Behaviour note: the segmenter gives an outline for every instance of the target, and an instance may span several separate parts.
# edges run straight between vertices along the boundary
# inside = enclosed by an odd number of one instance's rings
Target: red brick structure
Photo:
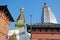
[[[14,22],[14,21],[8,9],[7,10],[7,5],[3,6],[0,6],[0,40],[7,40],[9,27],[10,26],[10,22]]]
[[[44,5],[42,9],[42,10],[41,23],[32,24],[32,20],[30,25],[27,24],[27,31],[31,33],[31,40],[60,40],[60,24],[58,24],[56,19],[53,13],[53,12],[49,6],[45,3],[44,4]]]
[[[33,24],[31,29],[31,25],[27,25],[27,31],[31,33],[31,40],[60,40],[60,24],[37,24],[39,25],[34,24],[34,26]],[[31,30],[33,31],[28,31]]]

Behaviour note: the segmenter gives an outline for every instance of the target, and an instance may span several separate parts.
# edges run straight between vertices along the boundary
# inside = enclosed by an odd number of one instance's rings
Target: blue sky
[[[45,1],[51,8],[55,15],[58,22],[59,24],[60,22],[59,18],[60,20],[60,0],[0,0],[0,5],[7,5],[8,8],[14,20],[16,21],[18,17],[20,14],[20,8],[24,7],[25,12],[24,13],[25,18],[26,22],[26,24],[30,24],[30,16],[32,13],[32,21],[33,23],[37,23],[41,22],[41,20],[42,8],[44,4]],[[10,29],[15,29],[15,22],[12,22],[10,25]]]

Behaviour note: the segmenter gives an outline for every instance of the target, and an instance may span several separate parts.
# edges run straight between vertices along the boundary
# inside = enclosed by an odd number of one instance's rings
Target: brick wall
[[[47,40],[47,39],[51,40],[49,39],[53,40],[51,39],[56,40],[54,39],[59,40],[60,40],[60,34],[32,34],[32,39],[37,39],[38,40],[38,39],[42,40],[43,39]]]
[[[10,22],[4,14],[4,12],[0,10],[0,40],[7,40],[8,31],[10,23]]]

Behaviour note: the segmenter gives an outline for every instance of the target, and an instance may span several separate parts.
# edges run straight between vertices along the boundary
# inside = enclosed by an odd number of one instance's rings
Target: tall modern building
[[[15,22],[14,21],[8,9],[7,5],[3,5],[5,6],[0,6],[0,40],[7,40],[8,36],[8,32],[9,28],[11,22]]]
[[[44,5],[42,9],[42,12],[41,23],[33,24],[29,25],[28,23],[27,26],[27,32],[31,33],[31,40],[60,40],[60,24],[57,24],[57,22],[52,10],[51,9],[45,2]]]

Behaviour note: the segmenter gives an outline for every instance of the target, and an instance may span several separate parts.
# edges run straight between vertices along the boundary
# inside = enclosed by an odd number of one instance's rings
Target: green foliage
[[[29,28],[28,32],[31,33],[31,30]]]

